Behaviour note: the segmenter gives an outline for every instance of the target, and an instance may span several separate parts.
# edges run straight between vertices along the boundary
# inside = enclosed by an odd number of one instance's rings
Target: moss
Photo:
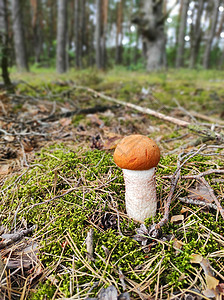
[[[190,261],[190,254],[199,253],[206,257],[211,253],[222,249],[222,245],[212,233],[208,238],[207,231],[222,234],[224,222],[219,215],[216,221],[216,214],[204,212],[194,205],[190,206],[192,213],[186,212],[184,224],[177,224],[169,222],[162,228],[161,240],[148,239],[148,246],[149,252],[145,253],[140,243],[136,242],[133,237],[139,224],[125,217],[124,190],[124,183],[121,170],[116,167],[110,153],[97,150],[84,152],[80,147],[74,151],[61,144],[43,150],[39,153],[33,167],[24,174],[17,183],[11,186],[6,193],[5,198],[10,205],[11,214],[2,216],[1,221],[9,227],[13,225],[15,210],[17,218],[17,224],[24,221],[31,225],[38,224],[37,234],[41,248],[39,256],[44,266],[52,271],[52,275],[61,282],[60,289],[66,297],[70,297],[70,281],[75,279],[78,286],[91,287],[96,281],[100,281],[100,285],[94,288],[91,295],[95,296],[101,288],[111,284],[111,277],[122,291],[119,279],[119,268],[129,281],[141,284],[144,280],[149,281],[148,289],[153,294],[157,279],[156,273],[159,265],[163,271],[160,275],[160,285],[166,286],[166,294],[170,286],[172,289],[187,288],[194,279],[195,270]],[[157,171],[158,193],[162,199],[166,199],[169,189],[164,188],[163,175],[172,175],[176,169],[177,156],[171,155],[162,157]],[[193,172],[197,170],[203,171],[207,169],[212,157],[198,155],[188,160],[183,169],[183,174]],[[51,299],[56,290],[55,286],[49,280],[37,286],[29,299]],[[123,235],[112,228],[103,226],[103,216],[109,212],[116,220],[117,210],[120,215],[120,229]],[[94,228],[94,261],[89,261],[86,254],[85,239],[90,228]],[[176,201],[172,203],[170,216],[181,214],[182,205]],[[173,241],[169,241],[170,236],[184,242],[183,247],[178,251],[174,248]],[[145,223],[148,227],[162,219],[162,212],[154,218],[147,219]],[[185,182],[180,181],[178,194],[186,193],[184,188]],[[76,189],[62,197],[54,198],[65,192],[72,187]],[[60,266],[56,269],[52,268],[58,261],[60,256]],[[212,266],[217,267],[215,260],[210,259]],[[5,187],[13,183],[14,179],[5,183]],[[54,200],[41,204],[36,204],[55,198]],[[224,259],[220,257],[219,263],[224,263]],[[72,280],[70,274],[76,272]],[[6,203],[0,207],[3,211]],[[79,296],[85,298],[85,292]],[[181,277],[181,273],[185,274],[185,278]],[[64,273],[60,270],[69,270]],[[134,297],[134,293],[130,295]]]

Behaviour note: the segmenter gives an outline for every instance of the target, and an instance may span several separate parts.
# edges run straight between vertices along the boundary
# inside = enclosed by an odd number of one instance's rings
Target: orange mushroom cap
[[[123,169],[136,170],[148,170],[152,168],[157,166],[160,159],[160,150],[156,143],[152,140],[146,136],[140,135],[129,135],[131,136],[124,137],[118,144],[115,150],[114,155],[114,161],[119,167]]]

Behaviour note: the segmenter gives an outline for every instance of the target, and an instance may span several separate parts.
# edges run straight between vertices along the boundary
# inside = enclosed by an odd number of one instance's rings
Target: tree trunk
[[[42,27],[41,14],[42,16],[41,9],[41,4],[40,0],[30,0],[31,6],[32,21],[33,37],[33,42],[35,58],[35,62],[38,63],[40,62],[40,58],[42,50]]]
[[[77,68],[80,68],[82,64],[81,59],[81,51],[82,45],[81,47],[80,29],[80,0],[75,0],[74,6],[75,8],[74,14],[75,20],[74,24],[75,42],[75,64]]]
[[[81,50],[80,48],[81,53],[81,57],[83,57],[86,49],[83,48],[86,47],[86,0],[82,0],[81,3],[81,7],[80,18],[81,16],[80,24],[81,40]]]
[[[98,69],[101,69],[102,65],[101,54],[102,56],[101,49],[101,36],[102,22],[102,18],[101,11],[102,13],[101,6],[101,0],[96,0],[96,65]]]
[[[221,0],[213,0],[213,11],[211,17],[211,25],[206,44],[205,49],[203,60],[203,66],[206,70],[207,69],[209,68],[210,56],[211,49],[214,36],[215,36],[216,27],[217,23],[219,8]]]
[[[56,39],[57,31],[56,27],[57,23],[56,18],[57,20],[57,6],[55,6],[55,1],[53,0],[48,0],[47,5],[47,10],[49,11],[48,16],[48,21],[47,25],[49,29],[48,32],[46,40],[47,42],[47,48],[49,61],[53,58],[55,57],[54,40]]]
[[[106,67],[107,54],[106,51],[106,39],[107,29],[108,11],[108,0],[104,0],[103,2],[102,9],[102,25],[101,34],[102,32],[101,41],[101,50],[102,62],[101,66],[104,70]]]
[[[195,64],[196,64],[199,51],[201,38],[202,34],[201,23],[201,17],[203,12],[204,4],[204,0],[200,0],[198,1],[197,14],[196,21],[193,31],[191,39],[191,49],[190,64],[190,68],[195,68]]]
[[[158,1],[150,0],[144,0],[143,5],[141,8],[140,14],[132,19],[133,23],[137,24],[139,27],[139,31],[143,37],[143,43],[146,47],[146,51],[147,71],[153,71],[163,69],[165,66],[165,49],[166,39],[164,31],[164,25],[163,4],[163,0]]]
[[[122,44],[123,34],[122,30],[123,14],[123,1],[121,0],[119,1],[121,2],[117,3],[117,19],[116,38],[116,42],[115,59],[115,63],[117,64],[121,64],[122,62]]]
[[[7,5],[6,0],[0,0],[0,37],[1,55],[0,53],[1,60],[2,76],[4,83],[7,88],[11,88],[12,86],[9,75],[8,68],[8,32],[7,13]]]
[[[189,4],[189,0],[181,0],[183,1],[181,6],[182,8],[181,14],[179,31],[178,36],[178,45],[176,59],[176,67],[178,68],[183,66],[184,53],[185,39],[186,25],[187,17],[187,13]]]
[[[12,0],[12,16],[14,40],[14,46],[15,50],[16,60],[17,67],[19,71],[28,71],[28,66],[26,48],[25,44],[23,28],[22,21],[23,17],[22,16],[22,10],[21,3],[23,1],[17,0]]]
[[[58,73],[62,73],[66,72],[67,68],[66,57],[67,34],[67,0],[58,0],[58,7],[57,34],[57,71]]]

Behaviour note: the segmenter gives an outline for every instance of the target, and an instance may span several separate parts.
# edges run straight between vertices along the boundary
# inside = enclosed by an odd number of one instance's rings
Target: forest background
[[[113,293],[113,299],[198,299],[221,299],[224,295],[224,191],[223,187],[224,161],[224,79],[224,0],[218,0],[44,0],[0,0],[0,61],[3,81],[0,86],[0,299],[12,300],[77,299],[106,299]],[[125,189],[122,171],[114,162],[113,153],[117,144],[123,137],[132,134],[140,134],[151,137],[160,147],[161,158],[156,171],[157,210],[155,217],[146,219],[142,224],[128,217],[125,206]]]
[[[131,70],[143,69],[146,67],[147,71],[162,69],[167,67],[212,68],[222,68],[224,61],[223,43],[224,39],[224,4],[222,0],[204,0],[192,1],[188,0],[166,1],[146,0],[142,1],[134,0],[99,0],[95,1],[77,0],[72,1],[68,0],[61,1],[45,0],[15,1],[0,0],[1,64],[4,78],[7,82],[7,67],[16,65],[19,71],[28,71],[30,66],[52,68],[56,68],[60,74],[71,68],[86,68],[95,66],[99,69],[107,69],[119,64]]]

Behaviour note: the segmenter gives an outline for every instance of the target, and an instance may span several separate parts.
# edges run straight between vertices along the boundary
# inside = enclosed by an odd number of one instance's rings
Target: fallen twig
[[[48,116],[40,119],[33,119],[26,122],[26,124],[35,123],[33,122],[53,121],[66,117],[70,117],[74,115],[87,114],[93,114],[97,112],[105,112],[105,111],[110,109],[114,109],[118,107],[117,105],[109,106],[104,106],[96,105],[96,106],[88,108],[82,109],[78,109],[70,111],[64,113],[56,114],[52,113]]]
[[[200,201],[200,200],[193,199],[186,197],[184,198],[180,197],[177,199],[184,203],[189,204],[201,206],[205,206],[213,209],[217,209],[217,206],[215,204],[204,201]]]
[[[165,205],[165,209],[163,218],[161,219],[159,223],[153,225],[151,228],[149,233],[151,237],[155,238],[158,237],[160,229],[163,226],[168,222],[169,218],[170,206],[173,196],[175,190],[181,174],[181,169],[184,164],[190,159],[199,153],[205,146],[206,145],[202,145],[198,150],[192,153],[184,154],[186,153],[180,153],[178,157],[177,164],[177,168],[171,178],[171,184],[170,191],[167,197],[167,199]]]
[[[185,176],[185,178],[197,179],[199,181],[206,187],[211,198],[212,198],[216,205],[218,210],[220,213],[224,221],[224,210],[214,193],[213,189],[211,187],[205,179],[205,178],[200,175],[202,174],[197,174],[199,175],[191,176]]]
[[[94,94],[99,97],[108,101],[116,103],[120,105],[128,107],[136,110],[141,112],[145,114],[148,114],[155,117],[177,125],[188,129],[198,134],[206,137],[210,140],[216,140],[216,141],[224,143],[224,136],[222,133],[218,133],[207,128],[199,124],[192,124],[186,121],[181,120],[173,117],[167,116],[161,113],[155,111],[149,108],[142,107],[134,104],[125,102],[114,98],[103,94],[103,93],[98,92],[88,87],[75,85],[71,90],[78,89],[87,91]]]
[[[1,249],[5,248],[14,243],[20,240],[25,236],[31,233],[36,229],[36,225],[33,225],[31,228],[24,230],[21,231],[12,235],[9,239],[6,239],[0,242],[0,249]]]
[[[93,251],[94,253],[93,245],[94,231],[92,227],[87,233],[86,242],[86,244],[87,256],[90,261],[93,260],[94,260],[93,257]]]

